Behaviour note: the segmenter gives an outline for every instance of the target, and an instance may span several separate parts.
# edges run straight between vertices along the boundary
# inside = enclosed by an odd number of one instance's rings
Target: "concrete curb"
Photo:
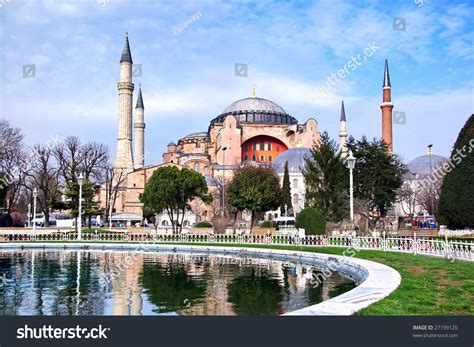
[[[232,254],[252,257],[269,258],[280,260],[300,262],[310,266],[325,267],[337,271],[359,283],[357,287],[336,297],[317,304],[284,314],[301,316],[306,315],[332,315],[343,316],[350,315],[386,297],[398,287],[401,281],[401,276],[397,271],[388,266],[371,261],[351,257],[309,252],[272,249],[238,247],[185,245],[149,244],[71,243],[4,243],[0,244],[0,249],[70,249],[132,251],[148,252],[159,251],[170,251],[174,252],[183,251],[198,253]]]

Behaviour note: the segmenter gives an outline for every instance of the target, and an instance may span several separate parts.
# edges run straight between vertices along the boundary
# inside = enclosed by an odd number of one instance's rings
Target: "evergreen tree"
[[[280,207],[280,211],[282,216],[285,215],[285,205],[286,207],[286,211],[288,216],[293,216],[293,209],[291,195],[291,190],[289,174],[288,165],[288,161],[286,161],[285,164],[284,168],[284,172],[282,188],[282,200]]]
[[[351,137],[348,142],[348,146],[352,151],[354,156],[357,160],[354,170],[354,197],[365,204],[366,210],[359,212],[369,220],[369,225],[372,229],[381,217],[385,217],[388,211],[396,200],[398,189],[403,185],[403,175],[407,172],[406,168],[395,154],[390,153],[386,143],[381,140],[375,139],[370,143],[365,136],[360,140],[356,141]]]
[[[337,143],[329,137],[328,133],[324,132],[321,136],[320,145],[312,149],[310,158],[305,158],[305,166],[303,173],[306,185],[306,207],[313,207],[322,213],[326,220],[333,222],[340,222],[348,213],[349,208],[348,203],[348,186],[349,180],[348,175],[348,171],[341,158]]]
[[[451,155],[450,166],[445,169],[446,173],[442,185],[438,208],[438,219],[441,224],[445,224],[450,228],[470,228],[474,227],[474,157],[473,153],[474,145],[474,113],[469,118],[464,126],[461,130],[455,143]]]

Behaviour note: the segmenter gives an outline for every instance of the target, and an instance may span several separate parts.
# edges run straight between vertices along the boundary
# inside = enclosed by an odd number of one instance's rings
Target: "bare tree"
[[[37,187],[38,191],[38,200],[39,206],[45,217],[45,227],[49,227],[50,213],[50,206],[52,199],[57,198],[58,190],[58,178],[56,169],[53,164],[55,164],[51,148],[39,145],[35,145],[32,150],[35,154],[30,162],[29,170],[26,174],[27,178],[27,189],[31,190],[32,186]]]
[[[409,217],[411,222],[413,222],[413,218],[421,212],[420,203],[420,188],[417,182],[416,176],[411,175],[409,179],[405,180],[405,181],[398,191],[397,195],[397,199],[402,210],[405,215]]]
[[[22,188],[24,184],[27,161],[25,157],[25,153],[23,143],[23,135],[20,129],[12,127],[8,121],[4,120],[0,120],[0,189],[4,191],[2,204],[5,212],[9,213],[11,209],[15,204],[20,195]]]

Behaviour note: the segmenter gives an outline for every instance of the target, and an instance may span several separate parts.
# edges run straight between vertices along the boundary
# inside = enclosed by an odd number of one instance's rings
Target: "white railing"
[[[340,236],[307,236],[302,238],[295,236],[263,235],[236,235],[214,234],[174,234],[170,235],[143,233],[131,233],[127,234],[121,233],[83,233],[81,242],[120,242],[173,243],[216,244],[240,244],[296,246],[307,247],[313,246],[318,247],[338,247],[368,250],[377,250],[399,252],[444,257],[451,259],[460,259],[474,261],[474,242],[470,240],[462,241],[456,240],[427,238],[407,237],[362,237]],[[78,241],[76,232],[45,234],[35,236],[30,234],[16,234],[0,235],[0,241],[7,242],[29,242],[36,241],[65,242]]]

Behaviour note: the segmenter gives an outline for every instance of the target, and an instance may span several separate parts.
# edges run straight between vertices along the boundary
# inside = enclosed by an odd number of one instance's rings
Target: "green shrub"
[[[320,213],[317,209],[313,208],[305,208],[300,212],[296,218],[296,228],[304,228],[307,235],[320,235],[325,233],[326,229],[326,222],[324,217],[322,213]]]
[[[263,221],[260,225],[261,228],[277,228],[278,230],[278,224],[274,221]]]
[[[207,221],[203,221],[196,223],[194,226],[194,227],[199,228],[211,228],[212,226],[212,224]]]

